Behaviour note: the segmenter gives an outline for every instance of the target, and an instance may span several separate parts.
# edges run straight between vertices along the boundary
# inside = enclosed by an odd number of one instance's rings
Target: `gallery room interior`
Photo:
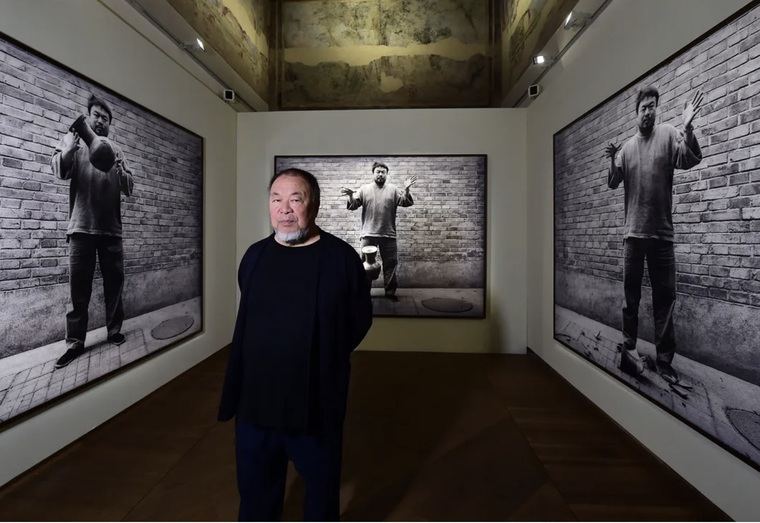
[[[3,0],[0,6],[0,375],[0,520],[230,520],[238,517],[233,424],[216,420],[238,307],[238,265],[251,244],[271,234],[269,182],[276,170],[297,166],[315,174],[322,188],[318,226],[346,241],[364,258],[374,309],[373,325],[353,355],[343,445],[341,520],[760,520],[760,331],[760,3],[744,0],[67,0],[40,2]],[[70,250],[82,249],[75,196],[83,184],[69,176],[65,138],[72,127],[91,153],[89,171],[119,172],[116,200],[120,263],[123,288],[115,305],[112,248],[100,246],[84,279]],[[366,240],[366,194],[377,183],[377,166],[398,190],[392,243]],[[657,182],[662,219],[655,234],[636,229],[639,210]],[[301,520],[305,485],[289,466],[283,518]],[[649,164],[667,181],[629,182]],[[101,143],[114,145],[107,163],[95,165],[94,152]],[[74,281],[93,288],[83,304]],[[105,128],[90,111],[107,108]]]

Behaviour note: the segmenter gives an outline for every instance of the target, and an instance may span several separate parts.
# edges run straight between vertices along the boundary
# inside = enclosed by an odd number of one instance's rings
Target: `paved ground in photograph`
[[[384,297],[384,289],[374,286],[371,291],[373,299],[373,310],[375,315],[438,317],[483,317],[483,290],[475,288],[452,289],[446,288],[398,288],[396,295],[399,301],[392,301]],[[445,310],[461,310],[461,312],[445,312]]]
[[[54,369],[55,362],[66,350],[64,339],[59,341],[3,359],[0,363],[0,423],[119,368],[192,333],[201,330],[200,298],[196,298],[125,320],[122,331],[127,340],[120,345],[108,343],[105,326],[88,332],[85,352],[65,368]],[[163,322],[175,318],[193,318],[189,328],[171,338],[165,339],[155,339],[150,332]]]
[[[582,356],[599,365],[635,390],[692,423],[706,433],[723,442],[740,454],[760,465],[760,387],[680,355],[676,354],[672,365],[680,375],[680,382],[674,386],[665,381],[656,371],[650,368],[640,377],[636,378],[619,371],[620,353],[618,345],[623,340],[620,331],[564,308],[555,307],[555,336]],[[639,339],[637,346],[639,353],[654,360],[656,352],[653,344]]]

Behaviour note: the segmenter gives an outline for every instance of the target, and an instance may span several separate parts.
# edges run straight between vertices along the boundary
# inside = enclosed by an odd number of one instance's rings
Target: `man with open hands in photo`
[[[672,363],[676,349],[673,317],[676,297],[676,269],[672,212],[673,177],[675,169],[691,169],[702,161],[702,153],[694,131],[694,119],[701,107],[703,96],[698,90],[684,106],[682,131],[667,123],[657,124],[657,111],[660,95],[656,88],[649,86],[639,90],[636,100],[637,133],[620,146],[610,143],[606,148],[606,155],[609,159],[608,186],[614,190],[623,182],[625,195],[624,250],[624,289],[625,297],[622,326],[623,340],[620,366],[621,370],[634,376],[642,375],[646,366],[636,347],[638,336],[638,316],[645,259],[647,263],[652,293],[657,371],[671,384],[680,381]]]
[[[392,301],[397,301],[396,291],[398,286],[397,268],[398,264],[398,253],[396,223],[397,207],[410,207],[415,203],[409,189],[416,181],[416,175],[404,180],[403,191],[387,180],[389,172],[388,165],[375,161],[372,166],[373,182],[362,185],[357,191],[346,187],[341,189],[341,194],[347,196],[347,210],[355,210],[362,206],[361,247],[373,246],[378,247],[382,262],[385,296]]]

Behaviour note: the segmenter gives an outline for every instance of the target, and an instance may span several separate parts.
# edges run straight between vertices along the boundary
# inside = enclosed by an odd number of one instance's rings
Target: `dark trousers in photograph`
[[[623,309],[623,326],[624,348],[628,350],[635,350],[638,334],[638,317],[645,258],[647,263],[652,292],[655,343],[658,361],[670,363],[674,357],[675,349],[674,321],[673,316],[676,297],[676,267],[673,242],[656,239],[629,238],[624,239],[624,281],[625,303]]]
[[[280,521],[282,513],[285,491],[287,464],[290,459],[305,483],[304,521],[337,521],[339,517],[339,500],[342,446],[342,427],[322,431],[318,434],[296,433],[263,428],[236,419],[236,453],[238,486],[240,498],[239,521]]]
[[[377,246],[379,250],[382,265],[384,284],[386,294],[395,294],[398,284],[397,271],[398,259],[397,242],[396,238],[366,236],[361,239],[361,247],[370,246]]]
[[[88,312],[96,263],[96,258],[99,263],[103,279],[103,285],[108,337],[120,332],[124,318],[122,295],[124,282],[123,243],[121,237],[76,233],[69,236],[70,287],[72,310],[67,314],[66,333],[66,343],[69,348],[77,346],[83,349],[88,327]]]

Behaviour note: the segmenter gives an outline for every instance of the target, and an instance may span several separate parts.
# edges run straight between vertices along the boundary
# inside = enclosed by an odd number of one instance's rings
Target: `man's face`
[[[642,99],[639,105],[637,116],[637,123],[640,131],[644,134],[651,132],[655,124],[657,113],[657,101],[655,97],[650,96]]]
[[[309,204],[309,188],[307,182],[298,176],[283,175],[276,179],[270,190],[270,219],[278,240],[285,243],[296,244],[306,240],[309,231],[313,226],[315,217]]]
[[[387,169],[383,167],[377,166],[373,171],[374,178],[376,185],[383,186],[387,178]]]
[[[108,135],[110,127],[110,119],[108,113],[101,107],[97,105],[93,105],[90,110],[88,121],[89,125],[97,135],[106,137]]]

